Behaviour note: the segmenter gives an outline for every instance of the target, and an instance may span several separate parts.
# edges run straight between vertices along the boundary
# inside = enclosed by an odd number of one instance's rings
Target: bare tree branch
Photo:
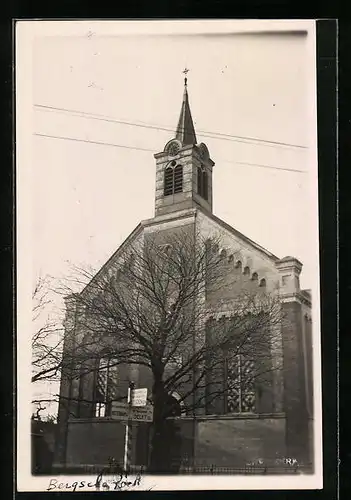
[[[153,383],[151,400],[154,406],[154,449],[160,445],[163,423],[172,413],[171,395],[175,392],[179,393],[183,411],[188,413],[207,407],[221,396],[225,397],[243,381],[224,379],[223,372],[224,363],[234,363],[239,356],[255,366],[247,378],[247,384],[259,382],[272,373],[281,369],[279,362],[271,365],[272,350],[280,350],[282,315],[278,296],[265,293],[254,281],[246,283],[248,288],[233,292],[233,277],[228,281],[228,264],[218,250],[221,246],[220,239],[205,240],[199,235],[180,230],[168,235],[156,232],[119,250],[116,262],[111,262],[110,267],[96,273],[92,270],[76,267],[75,272],[56,291],[72,298],[74,315],[66,320],[66,332],[62,340],[49,349],[45,345],[50,328],[37,333],[36,339],[39,347],[37,361],[41,368],[38,379],[44,379],[62,373],[71,380],[87,375],[97,369],[97,362],[102,358],[113,360],[112,366],[121,364],[144,366],[151,372]],[[209,297],[216,295],[226,296],[211,308]],[[65,353],[63,358],[57,354],[65,339]],[[81,398],[81,403],[94,404],[91,400]],[[215,318],[222,309],[223,320]],[[46,360],[53,362],[47,366],[42,364]]]

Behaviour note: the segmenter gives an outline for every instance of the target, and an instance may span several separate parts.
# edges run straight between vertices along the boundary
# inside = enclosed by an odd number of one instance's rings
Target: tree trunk
[[[165,393],[162,380],[157,381],[155,380],[153,387],[153,397],[154,413],[151,440],[151,450],[149,468],[150,473],[169,473],[171,464],[170,463],[170,458],[169,447],[167,444],[167,422],[165,419],[165,411],[167,400],[167,394]]]

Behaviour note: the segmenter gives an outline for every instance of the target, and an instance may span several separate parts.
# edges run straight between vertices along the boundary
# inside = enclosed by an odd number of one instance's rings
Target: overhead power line
[[[54,139],[59,140],[64,140],[76,142],[80,142],[93,144],[120,148],[134,150],[156,153],[156,150],[134,146],[130,146],[100,141],[95,141],[90,139],[72,138],[74,137],[61,136],[39,133],[34,133],[33,135],[41,137]],[[299,173],[306,173],[306,171],[295,169],[291,169],[283,167],[279,167],[266,165],[252,163],[235,161],[225,160],[219,160],[228,163],[239,164],[259,167],[264,168],[273,169],[283,171],[287,171]]]
[[[90,119],[131,126],[166,131],[174,133],[176,131],[172,128],[144,123],[138,123],[129,121],[119,120],[115,118],[100,114],[90,113],[82,111],[59,107],[37,104],[33,105],[40,110],[45,111],[59,112],[74,115],[81,118]],[[234,142],[240,142],[246,144],[251,144],[260,145],[268,147],[275,147],[303,149],[307,149],[307,147],[299,145],[277,141],[273,141],[246,136],[244,136],[197,130],[200,135],[214,139],[231,141]]]
[[[255,166],[258,167],[272,169],[286,171],[290,171],[300,173],[308,173],[304,170],[295,169],[291,169],[283,167],[277,167],[268,165],[253,163],[237,161],[235,163],[243,165]],[[225,161],[227,160],[222,160]]]
[[[122,145],[111,143],[96,141],[88,139],[84,139],[68,137],[51,135],[47,134],[38,133],[34,133],[33,135],[43,137],[61,140],[73,141],[87,143],[95,144],[99,145],[115,147],[149,152],[154,152],[156,151],[150,149],[137,147],[135,146],[130,146]]]

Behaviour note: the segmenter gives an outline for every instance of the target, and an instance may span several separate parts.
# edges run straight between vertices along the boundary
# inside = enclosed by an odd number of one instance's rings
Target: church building
[[[207,407],[189,414],[180,410],[179,420],[181,440],[181,461],[206,466],[242,468],[253,462],[272,464],[288,458],[306,465],[313,465],[313,372],[311,302],[311,292],[300,288],[299,278],[303,263],[291,256],[279,258],[220,219],[213,212],[213,177],[217,168],[205,143],[198,143],[190,108],[186,77],[179,121],[175,135],[167,142],[162,151],[154,155],[156,168],[155,213],[153,218],[141,221],[96,275],[96,279],[104,275],[113,275],[118,265],[121,254],[137,240],[157,233],[167,237],[181,228],[197,232],[204,238],[220,237],[221,247],[216,249],[224,263],[228,280],[232,285],[207,293],[202,306],[208,313],[209,324],[216,323],[216,328],[230,316],[230,301],[237,291],[247,288],[272,294],[279,293],[280,305],[288,321],[281,324],[279,332],[279,344],[271,355],[273,363],[279,358],[282,368],[272,373],[268,385],[259,390],[253,385],[239,391],[230,391]],[[129,380],[133,380],[135,387],[151,389],[152,382],[146,370],[134,365],[127,368],[128,372],[123,374],[120,367],[109,366],[108,362],[85,377],[62,377],[61,381],[55,459],[55,466],[62,469],[79,468],[86,471],[90,466],[105,467],[111,457],[123,464],[125,425],[112,417],[108,395],[112,393],[109,384],[117,383],[119,394],[126,398]],[[81,332],[77,318],[79,314],[76,294],[66,297],[66,306],[64,360],[74,345],[79,350]],[[148,467],[148,437],[151,424],[135,423],[132,429],[131,461],[132,465]],[[251,367],[243,363],[238,369],[240,376]],[[232,375],[229,365],[223,376],[225,381]],[[181,400],[181,394],[174,393],[173,398]],[[88,293],[90,284],[80,293]]]

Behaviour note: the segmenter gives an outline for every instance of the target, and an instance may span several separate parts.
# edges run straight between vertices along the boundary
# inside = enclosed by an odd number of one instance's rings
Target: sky
[[[22,109],[17,145],[19,247],[27,249],[21,261],[31,272],[31,284],[39,277],[49,275],[58,280],[68,275],[74,265],[100,268],[140,221],[154,216],[155,162],[153,154],[161,151],[174,134],[180,112],[183,90],[184,69],[188,68],[188,94],[198,142],[205,142],[215,163],[213,174],[213,213],[280,258],[290,254],[302,261],[301,288],[314,288],[318,269],[317,189],[315,93],[313,35],[310,22],[277,21],[131,22],[86,22],[27,23],[27,45],[18,53],[18,109]]]
[[[140,221],[154,216],[155,162],[153,154],[161,151],[174,134],[182,103],[184,70],[188,68],[188,93],[198,141],[206,144],[215,163],[213,174],[213,213],[280,258],[290,254],[302,261],[301,287],[318,290],[318,220],[316,134],[315,36],[313,21],[204,21],[21,22],[17,24],[16,76],[17,136],[17,260],[19,349],[17,359],[18,367],[30,367],[28,325],[31,315],[31,290],[39,276],[53,275],[54,280],[67,276],[73,264],[98,268],[104,264]],[[19,404],[24,403],[28,393],[22,384],[30,378],[21,376],[18,393]],[[19,442],[29,439],[25,431],[19,438]]]
[[[300,285],[311,289],[311,274],[315,257],[311,187],[315,180],[310,154],[312,142],[309,95],[311,61],[308,56],[308,36],[301,34],[264,33],[260,35],[240,32],[194,33],[153,34],[119,34],[118,25],[107,34],[89,22],[82,34],[37,36],[33,44],[33,85],[32,90],[33,124],[32,200],[33,278],[40,274],[65,275],[68,263],[101,266],[139,222],[154,215],[155,167],[153,154],[162,150],[166,142],[173,137],[180,110],[183,90],[183,69],[188,67],[188,89],[191,109],[199,142],[206,142],[214,162],[214,214],[278,256],[294,255],[304,263]],[[223,136],[209,137],[203,134],[217,133]],[[81,141],[94,141],[110,144],[104,145]],[[256,142],[245,137],[261,139]]]

